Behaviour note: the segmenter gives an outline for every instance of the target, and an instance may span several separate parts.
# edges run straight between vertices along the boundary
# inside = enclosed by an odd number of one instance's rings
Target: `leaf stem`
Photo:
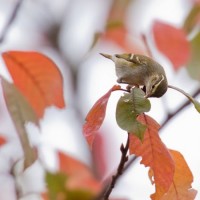
[[[190,99],[187,99],[184,103],[173,112],[168,114],[164,121],[163,121],[159,130],[163,129],[167,124],[172,119],[178,114],[186,107],[191,103]],[[130,160],[125,166],[123,172],[124,172],[128,169],[129,169],[130,166],[134,164],[137,159],[137,156],[133,156]],[[193,98],[197,97],[200,93],[200,88],[197,88],[195,92],[194,92],[192,96],[191,94],[192,98]],[[170,88],[174,87],[175,88],[177,87],[171,86],[170,87]],[[181,90],[180,88],[179,90]]]
[[[173,118],[179,113],[186,107],[189,105],[190,105],[191,101],[191,100],[189,97],[184,103],[173,112],[168,114],[166,118],[162,123],[160,129],[160,130]],[[195,92],[191,95],[192,99],[196,98],[200,93],[200,87],[198,88],[197,88]],[[175,88],[182,93],[181,90],[182,92],[182,90],[173,86],[168,86],[171,88],[175,89]],[[184,92],[183,94],[186,93],[184,94],[188,94],[183,91]]]
[[[104,194],[102,195],[104,200],[108,200],[110,195],[112,191],[115,186],[118,179],[122,174],[124,172],[124,168],[125,164],[128,160],[128,156],[127,153],[128,155],[129,145],[129,132],[127,135],[127,139],[125,147],[124,144],[121,144],[120,150],[121,152],[121,157],[120,162],[118,166],[116,174],[112,176],[112,178],[111,183],[107,185],[104,191]]]

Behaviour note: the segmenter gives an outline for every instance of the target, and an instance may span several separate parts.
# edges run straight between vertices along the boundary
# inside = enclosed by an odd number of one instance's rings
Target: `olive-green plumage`
[[[168,85],[166,76],[163,67],[158,63],[152,59],[148,57],[143,55],[131,54],[120,54],[110,55],[101,53],[101,55],[102,55],[107,58],[112,60],[115,64],[116,72],[117,78],[118,76],[117,82],[121,83],[125,83],[131,86],[144,86],[145,88],[146,93],[145,97],[160,97],[167,91]]]

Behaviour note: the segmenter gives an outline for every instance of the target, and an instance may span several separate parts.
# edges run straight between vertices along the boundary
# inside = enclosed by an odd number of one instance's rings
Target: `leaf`
[[[155,42],[158,49],[171,61],[173,65],[176,70],[187,63],[190,57],[190,46],[185,33],[184,30],[175,27],[165,23],[159,21],[155,21],[153,25],[153,33]]]
[[[173,89],[181,93],[187,97],[191,103],[193,103],[194,106],[196,110],[200,113],[200,103],[196,100],[190,95],[183,90],[174,86],[170,85],[168,85],[168,87]]]
[[[0,136],[0,147],[5,144],[6,144],[7,141],[6,140],[3,136]]]
[[[63,82],[61,74],[56,65],[47,57],[40,53],[34,52],[9,51],[4,53],[2,55],[6,65],[13,79],[15,85],[26,98],[30,104],[33,108],[39,118],[43,116],[45,108],[49,106],[54,105],[59,108],[63,108],[65,106],[63,96]]]
[[[55,174],[48,172],[46,174],[46,181],[48,189],[48,194],[47,198],[45,195],[45,199],[52,200],[79,200],[77,199],[86,200],[93,200],[94,198],[94,196],[90,193],[87,191],[80,189],[69,190],[66,186],[66,185],[68,182],[68,176],[64,175],[66,174],[58,173]]]
[[[95,178],[91,171],[86,165],[75,159],[67,155],[60,152],[59,151],[60,170],[62,172],[68,176],[68,182],[66,185],[68,189],[78,189],[87,190],[94,194],[97,194],[99,191],[100,193],[101,186],[100,182]]]
[[[102,187],[99,181],[95,179],[91,171],[87,166],[71,157],[67,155],[60,152],[59,151],[60,170],[59,172],[55,174],[49,173],[46,174],[46,180],[48,187],[48,195],[50,200],[61,200],[59,199],[67,200],[65,199],[72,200],[82,199],[85,200],[91,200],[98,195]]]
[[[112,141],[112,138],[105,138],[106,137],[102,134],[103,133],[98,131],[98,132],[95,139],[93,144],[93,148],[91,153],[93,164],[95,167],[95,174],[100,178],[104,177],[107,173],[108,166],[109,164],[107,159],[107,155],[105,153],[107,148],[108,149],[111,147],[107,147],[105,143],[105,139],[106,141],[106,142]],[[112,159],[110,159],[111,161],[112,163]],[[109,141],[107,140],[109,139]]]
[[[189,74],[192,78],[198,80],[199,82],[200,78],[200,66],[199,68],[200,62],[200,58],[199,54],[200,50],[200,32],[192,39],[191,44],[191,57],[187,65],[187,69]]]
[[[48,189],[48,197],[49,197],[48,199],[46,194],[45,197],[45,199],[54,200],[66,200],[67,198],[67,193],[65,188],[65,184],[67,180],[67,178],[64,174],[60,173],[55,174],[48,172],[46,174],[46,181]]]
[[[46,192],[42,192],[44,193],[41,193],[42,200],[49,200],[48,195]]]
[[[170,188],[167,193],[163,195],[160,188],[156,186],[156,193],[152,195],[151,196],[152,200],[194,200],[197,193],[197,191],[193,189],[192,188],[191,184],[193,181],[193,176],[184,158],[181,154],[182,153],[172,150],[170,150],[171,155],[172,155],[175,162],[175,171],[173,179],[173,183],[171,184]]]
[[[199,5],[200,4],[200,0],[192,0],[193,3],[197,5]]]
[[[136,154],[134,155],[139,156],[143,157],[141,163],[151,168],[153,172],[155,184],[159,186],[162,191],[167,192],[172,183],[173,178],[174,174],[174,162],[167,148],[163,143],[160,138],[158,134],[159,126],[160,128],[159,124],[150,117],[144,114],[142,114],[137,117],[138,121],[139,121],[147,126],[146,130],[144,134],[144,138],[143,141],[139,140],[134,134],[130,134],[130,147],[129,145],[130,154]]]
[[[200,10],[200,5],[194,5],[190,12],[189,13],[186,19],[185,20],[184,25],[183,27],[186,32],[189,33],[194,29],[196,25],[198,25],[200,14],[199,16]]]
[[[24,163],[24,167],[25,169],[31,165],[36,159],[35,151],[34,150],[30,145],[25,127],[26,122],[32,122],[38,125],[38,119],[35,113],[32,108],[24,97],[16,87],[12,84],[7,81],[3,78],[1,76],[1,82],[4,96],[7,107],[12,119],[17,131],[23,150],[25,159]]]
[[[122,88],[118,85],[114,85],[110,90],[95,103],[87,115],[85,121],[86,121],[84,125],[83,126],[83,132],[86,139],[90,147],[91,148],[97,132],[98,130],[101,126],[105,117],[106,109],[108,101],[110,96],[113,91],[121,89]]]
[[[146,126],[141,123],[137,121],[137,116],[142,113],[147,112],[150,110],[151,104],[150,106],[150,102],[146,97],[145,99],[145,94],[141,89],[137,88],[133,88],[131,92],[132,93],[124,94],[119,100],[117,105],[116,114],[116,120],[119,127],[126,131],[134,134],[139,138],[140,138],[142,141],[144,132],[145,132]]]

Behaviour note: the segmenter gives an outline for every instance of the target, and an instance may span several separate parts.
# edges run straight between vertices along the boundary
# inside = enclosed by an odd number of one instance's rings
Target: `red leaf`
[[[3,58],[10,73],[13,79],[15,85],[27,99],[30,104],[33,108],[39,118],[43,116],[45,108],[49,106],[54,105],[62,109],[65,106],[63,98],[63,83],[62,76],[56,65],[47,57],[39,53],[35,52],[27,52],[11,51],[3,53]]]
[[[97,195],[100,191],[102,187],[100,183],[94,176],[89,168],[85,165],[79,161],[67,155],[60,152],[59,151],[60,170],[62,172],[66,174],[68,178],[67,185],[66,185],[68,189],[81,189],[88,190],[93,193]]]
[[[127,31],[125,27],[123,26],[119,26],[121,27],[113,27],[108,29],[104,36],[104,39],[113,41],[113,42],[117,43],[120,47],[124,49],[128,52],[131,52],[131,49],[129,45],[126,40],[128,33],[127,35]]]
[[[192,2],[198,5],[200,4],[200,0],[192,0]]]
[[[96,137],[93,144],[92,155],[93,160],[95,168],[95,172],[97,175],[97,176],[102,178],[103,177],[106,175],[108,164],[106,158],[106,153],[105,136],[99,132],[96,135]]]
[[[172,155],[175,162],[175,171],[173,179],[173,183],[172,183],[170,188],[166,194],[163,194],[162,189],[158,186],[156,186],[156,193],[152,195],[151,196],[152,200],[179,200],[177,199],[184,200],[194,200],[197,193],[197,191],[193,189],[192,190],[191,184],[193,181],[193,176],[184,158],[180,153],[176,151],[170,150],[171,155]]]
[[[157,46],[158,49],[166,56],[167,56],[174,66],[176,70],[187,63],[190,57],[190,46],[185,33],[182,29],[177,28],[165,23],[159,21],[155,21],[153,25],[153,31],[155,42]]]
[[[47,193],[43,193],[41,194],[42,200],[49,200],[48,195]]]
[[[4,145],[7,141],[6,140],[3,136],[0,136],[0,146]]]
[[[140,162],[146,166],[150,166],[153,171],[155,184],[160,186],[164,192],[167,192],[169,188],[172,183],[174,172],[174,162],[168,150],[164,144],[162,142],[158,134],[159,124],[147,115],[141,115],[138,117],[138,121],[139,121],[147,126],[146,130],[144,134],[144,138],[143,141],[142,141],[132,134],[130,134],[130,153],[138,156],[142,156],[142,161]]]
[[[90,147],[91,148],[97,132],[100,127],[102,124],[105,117],[106,109],[109,98],[112,92],[121,88],[119,85],[114,85],[108,92],[97,101],[89,112],[86,117],[86,122],[83,127],[83,132],[86,139]]]
[[[123,51],[128,52],[132,52],[140,54],[142,54],[146,53],[144,47],[140,44],[142,43],[138,42],[138,38],[134,39],[131,41],[129,37],[129,34],[125,26],[123,25],[119,26],[109,27],[106,31],[104,35],[102,35],[102,39],[106,41],[111,41],[115,43],[120,46],[123,50]]]

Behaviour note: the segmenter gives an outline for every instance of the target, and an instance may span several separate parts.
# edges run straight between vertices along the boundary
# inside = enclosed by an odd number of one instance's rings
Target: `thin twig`
[[[105,188],[101,194],[98,199],[101,199],[103,195],[104,200],[107,200],[118,179],[121,174],[128,170],[130,166],[132,166],[135,161],[136,161],[138,157],[137,156],[133,156],[127,164],[126,163],[128,160],[127,153],[128,151],[129,141],[127,138],[127,143],[125,147],[122,144],[121,150],[122,154],[119,166],[118,167],[116,175],[113,176],[112,179],[111,183],[105,187]],[[166,124],[178,114],[186,107],[191,103],[189,99],[187,99],[184,104],[183,104],[173,112],[168,114],[166,118],[162,123],[160,129],[160,130],[166,126]],[[199,88],[193,93],[192,97],[195,98],[200,94],[200,88]]]
[[[190,100],[188,98],[187,101],[183,102],[185,103],[183,104],[177,109],[173,112],[168,114],[166,118],[162,123],[160,129],[160,130],[174,117],[179,113],[186,107],[191,104]],[[195,98],[200,94],[200,88],[197,88],[195,92],[191,95],[194,99]]]
[[[23,0],[18,0],[16,4],[15,5],[14,9],[11,15],[2,31],[0,38],[0,43],[1,43],[3,42],[5,37],[6,37],[7,33],[9,30],[9,29],[16,18],[17,15],[20,8],[22,4]]]
[[[124,168],[125,164],[128,160],[128,156],[127,153],[128,155],[129,145],[129,132],[127,136],[127,141],[125,146],[122,144],[120,148],[121,152],[121,157],[120,162],[118,166],[116,174],[112,176],[112,179],[110,184],[108,184],[104,191],[104,193],[102,195],[104,200],[108,200],[110,195],[112,191],[115,186],[118,179],[122,174],[124,172]]]
[[[153,57],[152,53],[149,46],[146,35],[145,34],[141,34],[142,39],[144,43],[144,44],[146,47],[147,52],[150,57]]]

